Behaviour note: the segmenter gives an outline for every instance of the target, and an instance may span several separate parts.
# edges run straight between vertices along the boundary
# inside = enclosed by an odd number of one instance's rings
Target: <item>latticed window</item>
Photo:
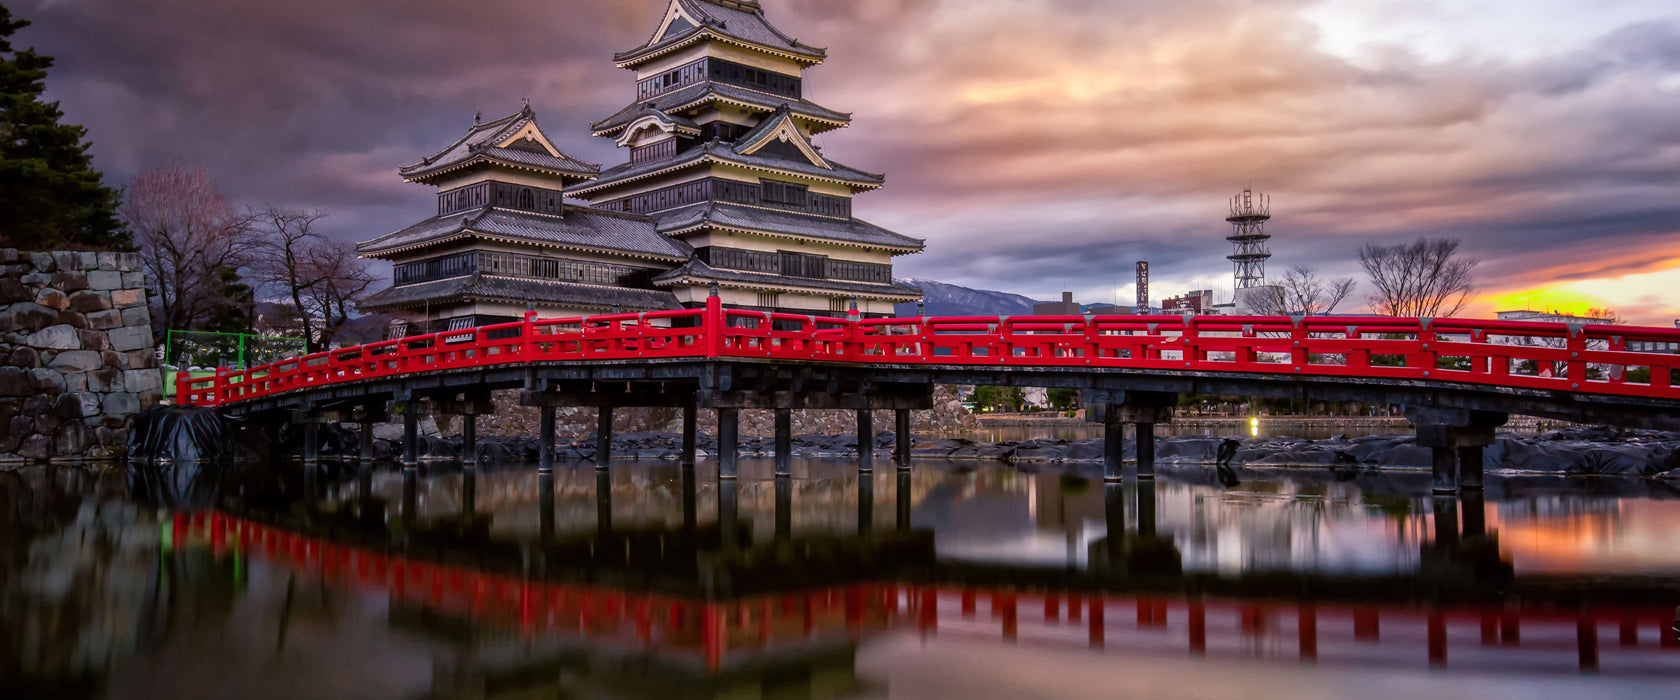
[[[773,309],[780,306],[780,299],[778,293],[768,292],[759,292],[757,295],[757,306],[761,308]]]
[[[407,323],[399,322],[393,322],[387,329],[385,340],[389,341],[401,339],[407,337],[409,327]]]
[[[848,300],[844,298],[830,298],[829,303],[829,310],[832,312],[844,312],[849,310]]]
[[[474,328],[476,318],[472,316],[451,318],[448,325],[449,332],[468,330]]]

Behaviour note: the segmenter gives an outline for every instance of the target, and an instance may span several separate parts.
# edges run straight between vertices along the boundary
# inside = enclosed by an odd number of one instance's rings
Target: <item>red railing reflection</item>
[[[1208,371],[1380,379],[1428,379],[1507,387],[1680,400],[1675,380],[1680,354],[1628,349],[1680,343],[1680,329],[1479,320],[1366,317],[1081,316],[861,319],[817,317],[726,309],[713,297],[704,309],[549,320],[530,315],[521,322],[409,338],[332,351],[240,371],[219,370],[210,377],[178,376],[177,400],[194,405],[221,405],[320,385],[416,373],[534,362],[692,358],[740,358],[884,364],[1073,367]]]
[[[836,639],[858,640],[869,633],[900,629],[998,638],[1014,643],[1156,650],[1175,645],[1194,655],[1258,653],[1310,661],[1448,666],[1452,646],[1474,667],[1598,671],[1680,673],[1680,656],[1673,609],[1653,607],[1591,607],[1566,611],[1509,606],[1423,606],[1177,597],[894,583],[861,583],[729,600],[702,600],[551,582],[478,571],[305,537],[275,527],[217,513],[175,515],[173,537],[178,546],[196,537],[221,555],[231,547],[286,566],[320,572],[326,579],[388,592],[395,600],[525,635],[575,635],[652,651],[702,658],[709,669],[719,669],[729,656]],[[1562,655],[1574,656],[1575,665],[1558,665]],[[1042,610],[1042,617],[1022,616],[1022,610]],[[1135,611],[1135,624],[1121,623]],[[1614,630],[1615,645],[1603,643]]]

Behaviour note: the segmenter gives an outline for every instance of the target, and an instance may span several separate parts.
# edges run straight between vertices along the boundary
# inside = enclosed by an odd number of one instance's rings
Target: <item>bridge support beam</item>
[[[895,436],[896,440],[895,459],[897,467],[901,470],[909,470],[912,465],[913,436],[912,431],[912,414],[910,410],[898,409],[895,412]]]
[[[613,458],[612,449],[614,414],[614,409],[608,405],[598,408],[597,440],[595,460],[597,469],[608,469]]]
[[[873,426],[873,412],[867,409],[857,411],[857,433],[858,467],[860,472],[874,472],[874,446],[875,432]]]
[[[1418,446],[1431,448],[1433,468],[1433,491],[1439,494],[1454,494],[1463,489],[1481,490],[1483,482],[1483,447],[1493,444],[1496,428],[1505,424],[1508,419],[1508,414],[1467,409],[1421,406],[1407,406],[1405,416],[1416,428]]]
[[[779,408],[774,411],[774,463],[775,477],[789,477],[792,473],[791,465],[792,461],[791,430],[791,409]]]
[[[718,426],[718,458],[720,479],[733,480],[738,477],[739,445],[739,410],[732,408],[721,408],[717,410]]]

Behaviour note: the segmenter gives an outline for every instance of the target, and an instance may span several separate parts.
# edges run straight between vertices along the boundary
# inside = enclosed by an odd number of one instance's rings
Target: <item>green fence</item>
[[[304,339],[264,335],[182,331],[167,331],[163,363],[166,394],[173,395],[178,373],[185,372],[191,377],[212,376],[217,368],[245,369],[303,355],[307,352]]]

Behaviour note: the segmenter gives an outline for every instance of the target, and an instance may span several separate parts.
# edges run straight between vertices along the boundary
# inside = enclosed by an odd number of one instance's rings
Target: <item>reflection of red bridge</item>
[[[485,627],[514,630],[526,638],[561,635],[698,663],[717,671],[733,657],[812,644],[857,642],[864,635],[897,629],[1002,639],[1008,642],[1150,651],[1177,648],[1199,655],[1256,655],[1335,663],[1448,666],[1531,672],[1567,670],[1667,674],[1680,672],[1680,647],[1671,610],[1654,608],[1594,608],[1576,611],[1537,611],[1515,607],[1452,606],[1426,609],[1390,605],[1318,604],[1279,600],[1200,599],[1012,590],[906,583],[853,584],[731,600],[700,600],[546,582],[429,562],[297,535],[278,528],[219,514],[177,515],[173,541],[207,540],[218,556],[231,547],[281,565],[317,571],[326,578],[387,592],[395,601],[414,604]]]

